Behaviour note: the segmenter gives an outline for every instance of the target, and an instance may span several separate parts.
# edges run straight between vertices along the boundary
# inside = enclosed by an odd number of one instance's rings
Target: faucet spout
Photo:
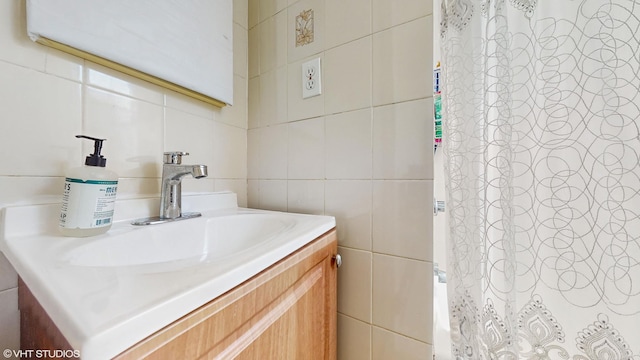
[[[133,225],[148,225],[162,223],[170,221],[186,219],[201,216],[201,213],[183,213],[181,203],[181,181],[185,176],[190,175],[196,179],[204,178],[208,176],[208,169],[206,165],[182,165],[182,156],[188,155],[187,152],[165,152],[163,165],[160,206],[160,215],[157,217],[139,219],[132,222]]]
[[[193,168],[192,172],[192,176],[197,179],[203,178],[208,176],[208,169],[206,165],[194,165]]]
[[[185,176],[190,175],[195,178],[198,179],[206,177],[208,174],[208,169],[206,165],[181,165],[163,164],[163,173],[168,175],[166,176],[172,181],[180,181]],[[163,180],[164,180],[165,176],[163,174]]]

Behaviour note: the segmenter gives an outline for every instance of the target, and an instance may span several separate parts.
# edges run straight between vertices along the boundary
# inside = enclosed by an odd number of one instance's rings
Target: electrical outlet
[[[321,94],[321,75],[320,58],[316,58],[302,64],[302,97],[307,98],[319,95]]]

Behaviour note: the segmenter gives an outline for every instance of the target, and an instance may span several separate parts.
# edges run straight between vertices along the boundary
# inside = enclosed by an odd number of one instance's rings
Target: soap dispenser
[[[66,175],[61,212],[60,213],[59,226],[61,233],[66,236],[83,237],[101,234],[109,230],[113,221],[114,210],[118,180],[117,174],[105,168],[107,159],[101,155],[102,144],[107,139],[100,139],[82,135],[76,135],[76,138],[82,138],[94,141],[94,152],[85,158],[85,166],[69,169]]]

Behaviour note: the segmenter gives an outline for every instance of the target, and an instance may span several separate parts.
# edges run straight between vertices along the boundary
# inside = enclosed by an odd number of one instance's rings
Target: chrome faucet
[[[182,216],[181,207],[181,181],[184,176],[191,175],[197,179],[202,178],[207,176],[207,166],[203,165],[182,165],[182,157],[189,154],[185,152],[165,152],[163,165],[161,197],[160,214],[160,219],[175,219]]]
[[[165,152],[163,164],[160,206],[160,216],[156,217],[141,219],[134,221],[132,225],[148,225],[202,216],[200,213],[190,212],[182,213],[181,202],[181,181],[184,176],[190,175],[197,179],[208,176],[207,165],[182,165],[182,157],[190,154],[186,152],[175,151],[173,152]]]

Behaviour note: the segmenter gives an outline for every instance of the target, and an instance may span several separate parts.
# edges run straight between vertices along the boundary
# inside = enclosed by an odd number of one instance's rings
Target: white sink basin
[[[173,270],[179,267],[198,266],[205,262],[234,255],[239,252],[249,251],[256,246],[266,244],[295,224],[293,220],[277,215],[266,213],[241,213],[232,215],[197,218],[163,224],[138,227],[128,227],[112,231],[111,236],[100,238],[77,247],[69,252],[61,262],[76,266],[103,267],[127,267],[134,266],[151,271],[155,269],[162,271]]]
[[[116,200],[115,223],[106,234],[85,238],[62,237],[56,227],[60,204],[6,207],[0,210],[0,248],[73,348],[80,351],[82,359],[110,359],[165,326],[247,280],[336,226],[334,217],[295,214],[238,208],[234,193],[212,193],[182,197],[183,210],[202,212],[202,217],[156,225],[132,226],[131,220],[154,215],[159,207],[157,199]]]

